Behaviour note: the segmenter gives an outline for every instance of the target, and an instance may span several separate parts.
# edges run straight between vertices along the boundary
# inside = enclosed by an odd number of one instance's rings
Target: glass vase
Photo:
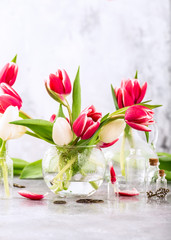
[[[6,144],[4,141],[1,146],[0,153],[0,198],[8,198],[12,197],[13,181],[13,163],[12,159],[8,156],[8,153],[6,148]]]
[[[106,165],[105,159],[103,153],[100,149],[95,146],[62,146],[64,147],[51,146],[45,154],[43,160],[42,164],[44,179],[47,185],[51,191],[61,197],[65,197],[80,196],[84,197],[89,196],[96,192],[102,183],[104,178]]]

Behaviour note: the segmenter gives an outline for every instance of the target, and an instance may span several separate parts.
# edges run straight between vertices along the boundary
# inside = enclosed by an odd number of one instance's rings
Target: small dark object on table
[[[13,183],[13,187],[20,188],[25,188],[25,186],[24,185],[20,185],[15,183]]]
[[[80,199],[75,202],[80,203],[87,203],[85,204],[90,203],[103,203],[104,201],[103,200],[95,199]]]
[[[57,200],[52,203],[56,204],[66,204],[66,201],[61,200]]]

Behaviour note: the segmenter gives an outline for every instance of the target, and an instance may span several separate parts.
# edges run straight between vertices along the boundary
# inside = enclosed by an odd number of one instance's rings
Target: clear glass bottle
[[[131,147],[129,156],[126,159],[126,180],[127,188],[131,190],[132,188],[136,188],[139,192],[144,192],[145,190],[145,184],[146,166],[146,159],[142,153],[141,149],[134,149],[132,148]]]
[[[159,162],[158,158],[150,158],[149,161],[149,166],[147,170],[146,181],[146,192],[152,191],[151,192],[155,193],[156,189],[156,182],[158,175],[158,170],[159,170],[158,168]]]
[[[13,181],[13,162],[11,158],[8,155],[7,151],[1,151],[0,154],[0,198],[8,198],[12,197]]]
[[[112,184],[111,182],[108,182],[108,192],[107,195],[108,193],[108,198],[106,199],[111,200],[115,200],[119,195],[119,187],[117,179],[116,182]]]
[[[156,181],[156,191],[162,188],[163,190],[167,190],[167,180],[165,178],[166,174],[165,176],[165,171],[163,170],[159,170],[158,173],[158,179]],[[165,196],[165,200],[167,195],[167,193]]]

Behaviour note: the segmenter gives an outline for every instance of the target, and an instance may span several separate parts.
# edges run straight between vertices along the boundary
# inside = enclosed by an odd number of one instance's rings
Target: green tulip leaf
[[[14,169],[13,171],[13,175],[16,176],[20,176],[20,175],[22,171],[22,169]]]
[[[18,158],[12,158],[13,162],[13,166],[14,170],[22,169],[30,163],[26,161]]]
[[[66,118],[63,111],[62,104],[60,104],[59,107],[58,113],[56,117],[57,119],[57,117],[61,117],[66,119]]]
[[[80,67],[78,67],[78,69],[73,85],[72,102],[72,121],[74,122],[78,117],[81,111],[81,93],[80,78]]]
[[[11,61],[11,62],[16,63],[17,59],[17,53],[15,56]]]
[[[140,105],[146,107],[150,109],[154,109],[162,106],[163,105],[153,105],[141,103],[140,103],[136,105]]]
[[[42,160],[38,160],[38,161],[33,162],[27,165],[22,171],[20,177],[20,179],[38,179],[43,178],[42,169]]]
[[[171,181],[171,171],[165,171],[166,177],[167,180],[170,181]]]
[[[30,129],[39,137],[48,142],[54,144],[52,137],[52,133],[53,123],[52,123],[49,121],[38,119],[23,119],[25,120],[21,120],[10,122],[11,124],[20,125],[24,126]]]
[[[171,157],[166,157],[168,156],[164,157],[159,157],[159,161],[160,163],[159,168],[162,169],[169,171],[171,171]]]
[[[114,103],[116,110],[120,109],[119,108],[116,96],[115,91],[112,84],[111,85],[111,90]]]
[[[165,156],[170,157],[171,160],[171,154],[170,153],[162,152],[157,152],[157,154],[160,158],[161,155],[161,157]]]

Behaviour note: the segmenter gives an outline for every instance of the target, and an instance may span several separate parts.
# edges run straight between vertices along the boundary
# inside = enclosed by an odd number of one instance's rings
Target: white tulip
[[[105,143],[110,143],[112,142],[120,136],[124,130],[126,125],[125,121],[122,119],[118,119],[116,120],[115,120],[109,123],[102,127],[101,131],[100,132],[99,137],[100,141],[104,142]]]
[[[19,117],[19,112],[18,107],[9,106],[2,115],[1,113],[0,116],[0,138],[5,141],[11,139],[13,139],[21,137],[26,131],[26,127],[12,124],[8,123],[14,121],[21,119]]]
[[[52,137],[55,143],[60,146],[66,145],[70,143],[72,141],[73,137],[73,131],[72,133],[71,127],[67,120],[61,117],[58,117],[55,122],[53,126],[53,128]]]

